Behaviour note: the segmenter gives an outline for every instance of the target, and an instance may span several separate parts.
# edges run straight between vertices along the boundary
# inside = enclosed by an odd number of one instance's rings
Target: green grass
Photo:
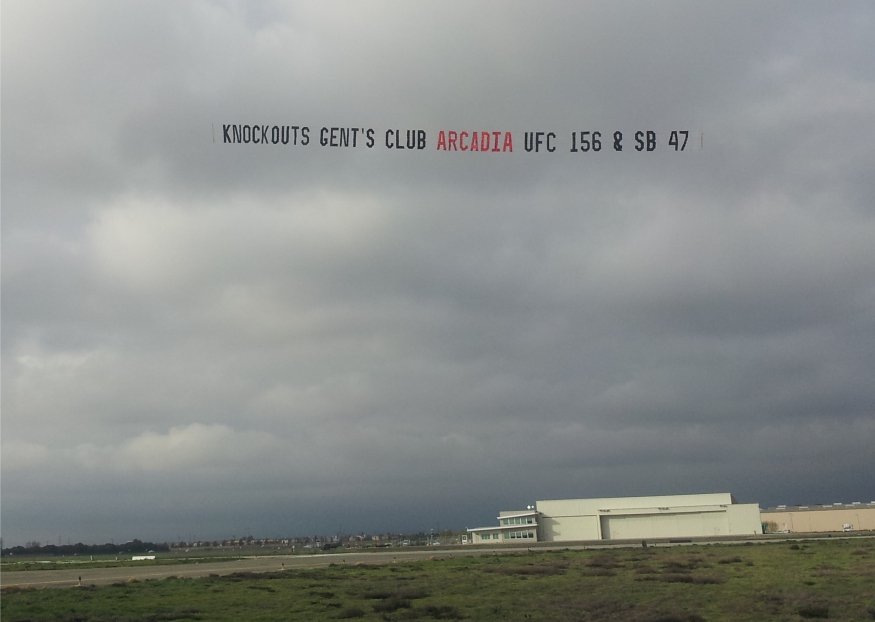
[[[279,620],[518,620],[573,621],[596,620],[642,622],[838,619],[851,620],[875,619],[875,540],[857,539],[799,543],[775,542],[752,545],[715,545],[662,548],[513,553],[508,555],[449,559],[447,552],[435,560],[375,566],[356,564],[265,574],[245,574],[199,579],[170,579],[81,588],[32,590],[7,588],[0,601],[3,622],[62,620],[68,622],[148,622],[164,620],[256,621]]]

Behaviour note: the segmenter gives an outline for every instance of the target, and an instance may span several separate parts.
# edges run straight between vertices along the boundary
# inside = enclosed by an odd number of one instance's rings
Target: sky
[[[494,524],[496,514],[546,499],[722,492],[762,506],[875,500],[875,6],[870,2],[330,2],[38,2],[5,0],[2,7],[2,424],[0,510],[3,544],[195,539],[454,529]],[[225,143],[229,125],[309,127],[309,144]],[[498,132],[511,135],[512,152],[439,150],[440,132]],[[322,127],[373,129],[374,146],[321,146]],[[425,149],[387,148],[386,131],[423,130]],[[551,150],[526,151],[526,132],[552,133]],[[581,132],[600,132],[601,149],[580,151]],[[656,133],[656,149],[635,150],[638,131]],[[672,131],[689,132],[683,151],[669,144]]]

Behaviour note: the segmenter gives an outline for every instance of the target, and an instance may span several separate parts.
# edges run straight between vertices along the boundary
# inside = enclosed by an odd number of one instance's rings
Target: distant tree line
[[[109,543],[88,545],[81,543],[62,545],[49,544],[41,547],[38,542],[29,543],[25,546],[18,546],[2,549],[2,557],[27,555],[56,556],[91,555],[129,553],[141,553],[150,551],[159,552],[169,551],[169,546],[165,543],[143,542],[136,539],[120,544]]]

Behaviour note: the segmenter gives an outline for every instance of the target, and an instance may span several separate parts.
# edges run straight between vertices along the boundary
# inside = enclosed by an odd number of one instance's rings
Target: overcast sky
[[[4,543],[213,538],[462,528],[494,524],[497,512],[552,498],[725,492],[762,506],[875,500],[875,6],[870,2],[173,2],[6,2],[2,11],[2,533]],[[224,144],[226,124],[308,126],[310,145]],[[513,153],[438,151],[439,131],[511,132]],[[321,127],[374,128],[375,146],[321,147]],[[386,129],[425,131],[427,148],[401,151],[385,147]],[[601,131],[602,150],[572,153],[573,131]],[[554,132],[553,151],[526,152],[524,132]],[[656,132],[656,150],[635,151],[635,131]],[[673,130],[690,132],[685,151],[668,145]],[[614,131],[623,132],[622,151],[614,150]]]

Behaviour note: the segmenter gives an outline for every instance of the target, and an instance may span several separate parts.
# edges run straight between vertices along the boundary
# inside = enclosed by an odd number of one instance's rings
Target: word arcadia
[[[313,145],[332,148],[382,148],[399,151],[406,150],[424,151],[429,147],[428,133],[421,129],[387,129],[378,133],[374,128],[354,127],[322,127],[317,131],[302,125],[222,124],[222,143],[266,146],[279,145],[306,147]],[[690,132],[686,130],[673,130],[660,134],[653,130],[638,130],[625,135],[622,131],[604,132],[599,130],[571,131],[566,141],[554,131],[523,131],[523,151],[530,154],[555,153],[559,149],[572,153],[594,153],[611,150],[622,153],[626,147],[638,152],[655,152],[660,146],[675,151],[685,151],[688,146]],[[510,131],[476,130],[469,131],[439,130],[434,150],[448,152],[514,153],[514,133]],[[704,136],[702,132],[698,148],[703,148]]]
[[[488,131],[480,131],[478,139],[478,132],[473,130],[470,134],[466,131],[457,132],[451,130],[446,132],[442,130],[438,133],[437,150],[452,151],[507,152],[513,152],[512,132]],[[498,146],[501,139],[501,147]]]

